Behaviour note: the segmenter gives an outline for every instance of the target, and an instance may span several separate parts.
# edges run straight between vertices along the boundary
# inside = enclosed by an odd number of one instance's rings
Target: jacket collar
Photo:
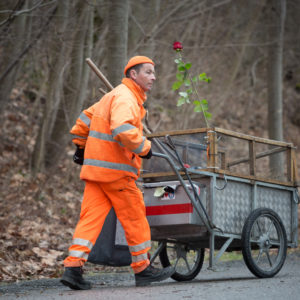
[[[145,101],[146,101],[147,97],[145,91],[136,83],[131,79],[129,78],[123,78],[122,81],[122,83],[126,85],[133,93],[137,99],[139,105],[142,106]]]

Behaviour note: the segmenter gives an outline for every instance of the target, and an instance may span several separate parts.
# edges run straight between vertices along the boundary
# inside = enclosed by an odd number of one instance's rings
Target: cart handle
[[[294,202],[297,204],[299,204],[300,200],[300,196],[298,191],[296,188],[294,192],[294,195],[293,199],[294,197]]]
[[[216,182],[215,181],[214,188],[216,188],[218,190],[222,190],[226,188],[224,187],[226,187],[228,182],[227,179],[226,175],[224,173],[224,178],[225,182],[223,186],[221,187],[217,186]]]

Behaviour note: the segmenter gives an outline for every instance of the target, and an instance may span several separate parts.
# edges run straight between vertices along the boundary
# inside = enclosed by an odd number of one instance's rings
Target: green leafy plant
[[[180,42],[174,42],[173,49],[176,51],[177,57],[174,61],[177,65],[176,81],[172,84],[172,90],[178,91],[179,97],[177,102],[177,106],[181,106],[187,103],[193,103],[195,112],[202,112],[206,123],[206,126],[209,127],[208,119],[209,121],[212,116],[208,111],[208,100],[200,98],[197,88],[202,82],[209,83],[211,79],[206,73],[202,73],[198,75],[192,77],[189,70],[191,69],[192,65],[191,63],[185,63],[182,56],[183,47]]]

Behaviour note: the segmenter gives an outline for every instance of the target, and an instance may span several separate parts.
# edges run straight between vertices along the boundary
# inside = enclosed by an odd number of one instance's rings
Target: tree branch
[[[184,0],[186,1],[182,1],[176,6],[171,10],[170,10],[168,14],[164,16],[165,17],[161,19],[160,22],[158,22],[148,34],[145,34],[145,35],[153,38],[154,37],[160,32],[168,21],[172,16],[174,14],[183,6],[187,3],[188,3],[189,0]],[[142,38],[137,44],[135,48],[134,48],[132,52],[135,53],[140,46],[142,42]]]
[[[54,2],[58,1],[57,0],[53,0],[49,2],[42,5],[40,4],[44,1],[42,0],[40,0],[37,4],[32,7],[28,9],[20,10],[17,11],[16,9],[12,10],[8,10],[0,11],[0,13],[10,13],[9,17],[1,23],[0,22],[0,26],[2,26],[8,22],[9,21],[11,21],[16,17],[22,14],[28,13],[34,10],[39,7],[43,7],[53,3]]]
[[[28,52],[41,37],[43,33],[46,29],[54,16],[57,9],[57,6],[56,6],[53,11],[50,15],[47,21],[43,26],[40,31],[37,35],[35,39],[32,39],[32,40],[20,53],[17,57],[7,68],[1,76],[0,79],[0,84],[2,81],[11,71],[18,63],[21,58]]]
[[[199,10],[189,15],[186,15],[179,17],[176,18],[176,21],[187,20],[185,19],[190,19],[213,9],[220,6],[230,3],[233,0],[224,0],[224,1],[217,3],[203,10]]]
[[[13,12],[17,11],[18,9],[22,8],[22,7],[24,4],[25,0],[21,0],[20,2],[19,0],[12,11],[12,12],[8,17],[8,18],[1,23],[0,22],[0,26],[4,25],[5,24],[10,21],[10,22],[14,19]],[[8,23],[7,28],[9,25]]]

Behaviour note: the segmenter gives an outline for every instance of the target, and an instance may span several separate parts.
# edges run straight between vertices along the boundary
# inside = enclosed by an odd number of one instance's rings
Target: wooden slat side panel
[[[261,143],[263,143],[271,145],[275,145],[283,147],[293,147],[293,144],[269,139],[257,137],[240,133],[239,133],[225,129],[218,128],[214,128],[217,133],[221,133],[226,135],[238,138],[248,140],[252,140]]]
[[[204,169],[201,171],[205,172],[216,173],[222,175],[226,175],[243,179],[246,179],[254,182],[257,181],[286,186],[290,187],[294,187],[295,183],[291,182],[287,182],[275,180],[270,180],[268,179],[255,176],[250,176],[242,175],[227,171],[223,170],[215,169]],[[172,178],[172,181],[176,175],[174,172],[163,172],[159,173],[155,173],[141,174],[141,178],[144,179],[149,179],[153,178],[158,179],[159,177],[163,177],[165,181],[166,179],[164,178],[168,177]],[[189,174],[193,177],[200,177],[205,175],[191,173]],[[184,172],[180,172],[180,176],[184,176]]]

